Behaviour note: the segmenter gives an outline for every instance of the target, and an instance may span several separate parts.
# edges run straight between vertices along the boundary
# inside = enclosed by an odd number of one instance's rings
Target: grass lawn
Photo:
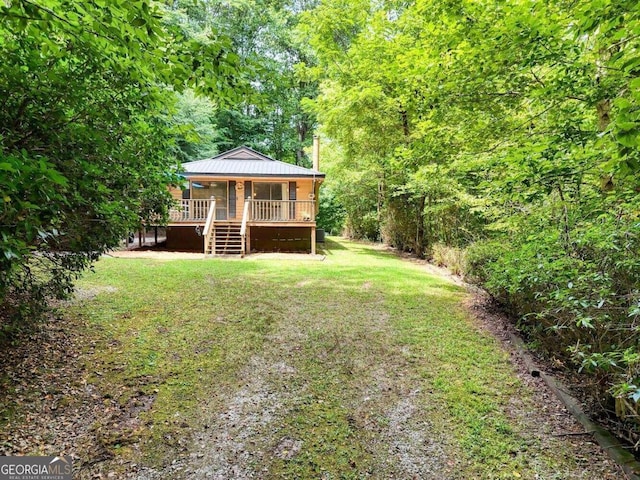
[[[126,413],[95,420],[90,429],[112,459],[82,470],[81,477],[114,470],[119,477],[133,471],[142,478],[245,478],[252,475],[258,478],[590,478],[575,458],[574,446],[561,437],[554,437],[532,412],[538,408],[529,389],[517,377],[506,353],[495,339],[481,330],[462,305],[468,293],[445,280],[428,274],[423,267],[367,245],[329,239],[324,261],[244,259],[170,260],[104,258],[79,283],[80,298],[64,313],[84,338],[79,359],[87,386],[106,406]]]

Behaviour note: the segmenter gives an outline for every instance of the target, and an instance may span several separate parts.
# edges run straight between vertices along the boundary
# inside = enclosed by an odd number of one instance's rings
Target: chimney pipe
[[[319,171],[320,151],[320,141],[319,136],[315,135],[313,137],[312,164],[314,170]]]

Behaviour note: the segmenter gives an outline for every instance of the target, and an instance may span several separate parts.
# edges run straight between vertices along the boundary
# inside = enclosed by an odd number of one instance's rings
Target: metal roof
[[[311,177],[324,178],[325,174],[318,171],[275,160],[248,147],[241,146],[208,159],[189,162],[182,164],[184,176],[196,175],[254,177]]]

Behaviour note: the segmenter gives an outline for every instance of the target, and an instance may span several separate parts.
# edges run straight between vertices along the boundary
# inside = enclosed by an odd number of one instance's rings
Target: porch
[[[183,199],[179,201],[179,205],[171,209],[169,215],[169,224],[190,224],[197,225],[205,223],[213,204],[215,213],[213,221],[235,222],[240,223],[246,221],[249,225],[261,224],[270,225],[274,224],[301,223],[310,224],[315,222],[315,200],[262,200],[247,198],[244,203],[245,207],[242,218],[234,218],[229,214],[228,209],[212,199]]]
[[[178,201],[178,205],[170,210],[168,227],[194,227],[198,234],[204,237],[204,253],[213,255],[226,254],[239,254],[243,256],[251,250],[251,229],[255,226],[255,232],[280,231],[284,233],[301,232],[308,237],[307,250],[314,254],[316,250],[316,225],[315,220],[317,203],[313,200],[265,200],[250,198],[244,199],[241,219],[236,217],[235,212],[229,210],[223,202],[218,203],[214,197],[209,199],[183,199]],[[301,233],[297,233],[292,237],[300,237]],[[284,242],[280,245],[294,245]]]

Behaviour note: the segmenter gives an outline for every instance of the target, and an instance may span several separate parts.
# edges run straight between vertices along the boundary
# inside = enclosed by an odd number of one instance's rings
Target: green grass
[[[269,375],[264,379],[283,402],[273,426],[254,435],[255,452],[274,452],[281,437],[300,440],[303,448],[291,458],[266,453],[255,467],[266,478],[359,478],[370,475],[388,478],[398,474],[389,450],[381,440],[394,421],[390,412],[411,393],[415,408],[413,416],[428,426],[427,438],[436,438],[451,466],[448,478],[533,478],[537,473],[572,467],[569,460],[562,459],[562,452],[546,452],[528,438],[521,416],[513,414],[509,399],[519,398],[525,408],[532,408],[529,391],[516,378],[504,350],[487,334],[481,332],[460,305],[467,295],[461,288],[428,274],[418,265],[366,245],[329,240],[326,261],[258,260],[155,260],[104,258],[80,281],[79,288],[98,294],[73,306],[68,315],[84,328],[87,381],[99,391],[125,405],[141,393],[156,398],[149,410],[140,413],[141,422],[131,431],[121,432],[105,441],[117,456],[157,466],[176,454],[189,453],[180,441],[225,410],[229,397],[246,383],[247,365],[252,358],[283,362],[292,368],[287,375]],[[139,443],[139,449],[130,448],[132,440]]]

